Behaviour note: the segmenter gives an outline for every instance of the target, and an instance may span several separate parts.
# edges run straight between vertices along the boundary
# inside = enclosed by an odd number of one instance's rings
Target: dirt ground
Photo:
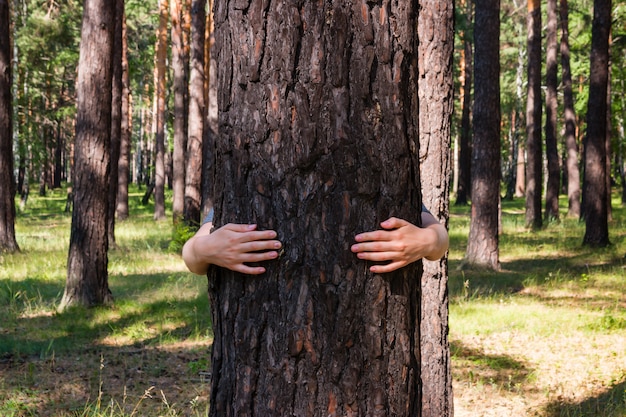
[[[18,415],[55,416],[64,416],[87,409],[87,403],[93,408],[118,412],[122,409],[128,414],[143,416],[169,415],[186,416],[206,415],[208,405],[209,379],[208,366],[210,362],[208,344],[182,344],[163,348],[149,347],[137,348],[123,347],[97,348],[87,349],[77,357],[60,357],[23,359],[8,357],[0,358],[0,401],[14,403]]]
[[[86,349],[76,357],[20,358],[8,356],[0,357],[0,403],[11,403],[16,416],[67,416],[83,412],[89,403],[92,409],[124,411],[127,415],[148,416],[206,416],[209,392],[209,342],[156,347],[100,346]],[[457,359],[453,363],[455,417],[502,417],[559,416],[568,404],[579,404],[606,396],[608,387],[617,385],[615,395],[626,395],[623,384],[626,373],[626,346],[622,336],[610,336],[584,341],[575,336],[556,338],[546,344],[545,340],[534,340],[526,335],[512,334],[462,340],[462,350],[456,352]],[[503,363],[501,370],[468,359],[477,351]],[[563,354],[579,348],[579,355],[572,360]]]

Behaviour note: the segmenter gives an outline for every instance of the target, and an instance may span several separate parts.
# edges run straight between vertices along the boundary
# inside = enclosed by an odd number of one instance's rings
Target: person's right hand
[[[201,227],[198,231],[183,247],[183,259],[191,272],[201,275],[206,273],[210,264],[217,265],[243,274],[257,275],[265,272],[265,268],[261,266],[251,266],[246,264],[260,262],[277,258],[279,255],[278,251],[282,245],[280,241],[276,240],[277,233],[272,230],[258,231],[256,224],[234,224],[230,223],[210,233],[212,225],[208,223]]]

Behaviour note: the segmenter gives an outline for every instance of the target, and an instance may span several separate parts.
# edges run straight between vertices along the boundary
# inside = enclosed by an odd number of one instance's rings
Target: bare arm
[[[205,223],[194,236],[185,243],[182,253],[183,259],[187,267],[192,273],[200,275],[206,274],[210,264],[217,265],[228,269],[246,274],[257,275],[265,272],[265,268],[261,266],[250,266],[246,263],[260,262],[277,258],[278,254],[277,250],[281,248],[281,242],[276,239],[276,232],[272,230],[258,231],[255,224],[228,224],[216,230],[211,233],[212,223]]]
[[[423,258],[430,260],[437,260],[444,256],[448,249],[449,243],[448,233],[445,227],[436,220],[432,214],[424,211],[421,215],[422,226],[418,227],[407,221],[393,217],[381,223],[382,230],[362,233],[355,237],[356,242],[350,249],[361,259],[377,262],[388,262],[385,264],[378,264],[370,267],[371,271],[377,273],[391,272]]]

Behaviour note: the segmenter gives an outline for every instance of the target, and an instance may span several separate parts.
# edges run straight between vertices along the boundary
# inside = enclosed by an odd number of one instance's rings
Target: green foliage
[[[168,247],[171,252],[177,253],[181,253],[182,249],[184,245],[195,233],[198,229],[198,227],[190,226],[184,222],[180,221],[173,224],[171,239],[170,243]]]

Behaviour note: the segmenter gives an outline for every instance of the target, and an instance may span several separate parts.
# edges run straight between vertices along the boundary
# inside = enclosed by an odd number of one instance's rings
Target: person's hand
[[[446,229],[430,213],[424,212],[422,216],[423,227],[418,227],[407,221],[393,217],[381,223],[382,230],[378,230],[359,234],[355,238],[356,244],[352,245],[351,249],[359,259],[382,263],[371,266],[370,271],[377,273],[391,272],[423,258],[434,260],[440,259],[448,249],[448,235]]]
[[[209,223],[202,226],[198,231],[183,247],[183,259],[191,272],[201,275],[206,273],[210,264],[217,265],[243,274],[257,275],[265,272],[265,268],[261,266],[251,266],[246,264],[275,259],[279,256],[278,250],[282,247],[281,242],[275,239],[277,235],[275,231],[271,230],[257,231],[257,225],[251,224],[228,224],[210,233],[212,225]]]

